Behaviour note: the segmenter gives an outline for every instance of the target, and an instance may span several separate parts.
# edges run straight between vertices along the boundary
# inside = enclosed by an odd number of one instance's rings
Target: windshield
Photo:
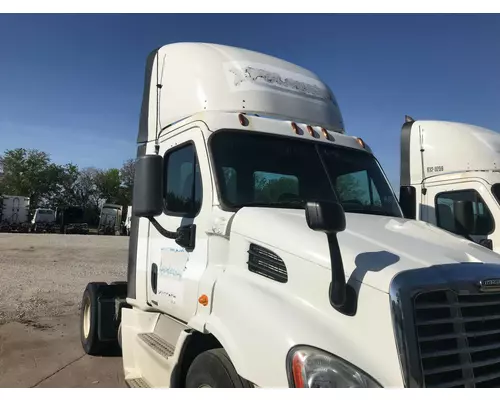
[[[337,146],[292,138],[243,132],[222,131],[215,134],[210,143],[222,204],[234,209],[250,206],[294,208],[303,208],[305,202],[322,200],[331,201],[339,200],[346,212],[402,217],[398,203],[376,159],[368,152]]]

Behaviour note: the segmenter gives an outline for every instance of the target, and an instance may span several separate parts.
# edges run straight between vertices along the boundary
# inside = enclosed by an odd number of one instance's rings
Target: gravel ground
[[[38,318],[78,313],[80,303],[84,288],[89,281],[106,281],[126,280],[126,270],[129,237],[44,234],[16,234],[0,233],[0,325],[14,321],[36,325]]]

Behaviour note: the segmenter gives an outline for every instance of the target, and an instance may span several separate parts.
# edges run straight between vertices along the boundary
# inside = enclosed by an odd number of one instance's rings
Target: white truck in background
[[[462,236],[500,253],[500,134],[484,128],[463,123],[440,121],[416,121],[406,116],[406,121],[402,128],[401,139],[401,151],[400,202],[406,217],[427,222],[458,235]]]
[[[83,294],[81,310],[81,341],[86,354],[103,355],[122,350],[125,379],[130,387],[187,387],[191,388],[280,387],[500,387],[500,314],[500,255],[474,243],[426,223],[403,219],[399,204],[376,158],[362,139],[344,134],[343,118],[331,89],[309,70],[267,55],[233,47],[199,43],[183,43],[164,46],[152,52],[147,61],[144,93],[138,134],[127,282],[89,282]]]
[[[101,211],[98,228],[98,235],[121,235],[122,211],[123,206],[115,204],[107,203],[102,206]]]
[[[29,232],[30,228],[29,215],[30,200],[29,197],[12,195],[0,195],[0,232]]]
[[[31,223],[30,232],[37,233],[54,233],[59,232],[60,227],[56,223],[56,214],[54,210],[46,208],[37,208],[34,213]]]
[[[124,227],[124,233],[126,236],[130,236],[131,225],[132,217],[132,206],[128,206],[127,209],[127,213],[125,218]]]

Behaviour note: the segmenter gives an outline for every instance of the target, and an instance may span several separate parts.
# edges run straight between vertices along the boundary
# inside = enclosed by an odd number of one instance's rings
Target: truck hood
[[[399,218],[360,214],[346,213],[346,230],[338,234],[338,238],[347,279],[353,279],[387,293],[393,277],[404,270],[423,268],[444,264],[483,263],[500,264],[500,255],[470,241],[450,233],[427,223]],[[235,233],[244,236],[250,240],[314,263],[330,270],[329,251],[325,234],[311,230],[307,224],[304,210],[252,208],[238,210],[231,225],[231,234]],[[470,264],[462,266],[470,269]]]

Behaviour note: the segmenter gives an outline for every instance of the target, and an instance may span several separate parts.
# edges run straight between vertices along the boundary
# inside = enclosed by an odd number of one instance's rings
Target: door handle
[[[151,274],[151,284],[152,290],[154,294],[157,294],[157,290],[158,272],[158,268],[157,264],[153,263],[152,265]]]

